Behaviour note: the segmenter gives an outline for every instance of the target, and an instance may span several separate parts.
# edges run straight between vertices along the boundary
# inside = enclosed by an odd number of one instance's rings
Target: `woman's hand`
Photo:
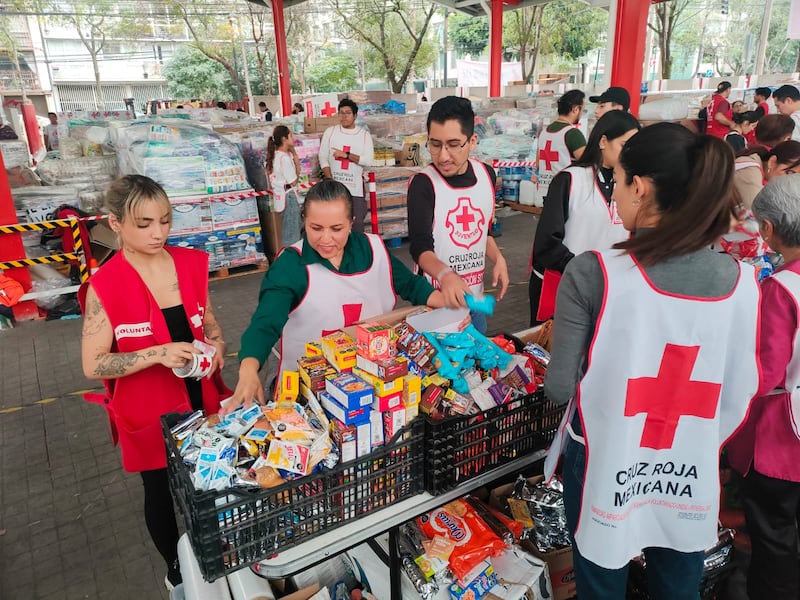
[[[264,393],[259,374],[259,365],[257,359],[253,358],[244,358],[241,362],[237,384],[233,394],[224,404],[218,413],[223,416],[232,412],[237,408],[242,405],[246,408],[252,405],[254,400],[260,404],[264,404]]]
[[[158,354],[158,362],[165,367],[172,369],[184,367],[192,358],[192,354],[199,354],[202,352],[192,344],[187,342],[173,342],[156,347]]]

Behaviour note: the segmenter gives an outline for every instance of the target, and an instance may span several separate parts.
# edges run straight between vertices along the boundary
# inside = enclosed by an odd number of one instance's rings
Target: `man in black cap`
[[[732,85],[729,81],[723,81],[718,84],[717,89],[706,108],[707,114],[707,126],[706,133],[722,139],[728,134],[733,126],[731,105],[727,98],[730,96]]]
[[[592,96],[588,99],[593,103],[598,103],[594,113],[595,119],[599,119],[604,113],[614,110],[628,111],[630,107],[630,96],[628,92],[625,88],[611,86],[599,96]]]

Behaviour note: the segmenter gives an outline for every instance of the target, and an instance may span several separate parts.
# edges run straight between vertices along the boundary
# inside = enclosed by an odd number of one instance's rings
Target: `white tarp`
[[[489,63],[475,61],[457,60],[458,80],[458,86],[465,87],[480,87],[489,85]],[[510,82],[522,80],[522,67],[520,62],[504,62],[501,66],[501,86],[509,85]]]

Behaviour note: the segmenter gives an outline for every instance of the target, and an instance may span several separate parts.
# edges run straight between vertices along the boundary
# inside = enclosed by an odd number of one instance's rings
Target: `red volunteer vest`
[[[191,408],[185,383],[166,367],[157,365],[118,379],[103,380],[108,397],[101,399],[108,413],[114,439],[121,446],[123,466],[129,473],[166,467],[165,448],[160,425],[160,416],[172,412],[188,412]],[[79,294],[81,305],[85,309],[86,285],[91,283],[115,332],[111,352],[133,352],[172,341],[161,309],[136,271],[119,251],[81,289]],[[174,261],[182,302],[195,339],[204,340],[203,319],[208,293],[208,255],[197,250],[166,246]],[[211,380],[202,379],[203,407],[207,414],[217,413],[221,399],[230,394],[218,375]]]

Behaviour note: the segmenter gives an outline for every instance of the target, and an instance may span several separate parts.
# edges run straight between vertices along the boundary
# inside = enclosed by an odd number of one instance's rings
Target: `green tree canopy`
[[[582,58],[590,51],[599,46],[602,34],[606,31],[608,23],[608,14],[604,11],[586,6],[586,4],[577,0],[557,0],[546,5],[544,11],[542,29],[545,34],[545,45],[542,50],[547,54],[555,54],[574,60]],[[564,17],[569,14],[569,18]]]
[[[489,42],[490,30],[488,16],[474,17],[462,13],[458,13],[449,18],[448,27],[448,42],[454,50],[461,55],[469,54],[476,58],[482,55]]]
[[[424,71],[434,60],[436,45],[430,38],[429,25],[437,5],[423,1],[419,5],[406,3],[399,0],[328,0],[331,7],[354,37],[365,44],[365,59],[375,65],[381,65],[383,75],[394,93],[402,92],[407,80],[414,71]]]
[[[193,46],[184,45],[179,47],[173,56],[164,66],[163,73],[168,82],[168,89],[171,97],[179,99],[199,98],[207,101],[234,98],[234,88],[226,70],[219,62],[208,57]]]
[[[354,89],[357,85],[357,66],[354,60],[348,55],[326,57],[318,61],[309,68],[306,74],[307,82],[315,92],[322,93],[335,92],[343,90]]]

